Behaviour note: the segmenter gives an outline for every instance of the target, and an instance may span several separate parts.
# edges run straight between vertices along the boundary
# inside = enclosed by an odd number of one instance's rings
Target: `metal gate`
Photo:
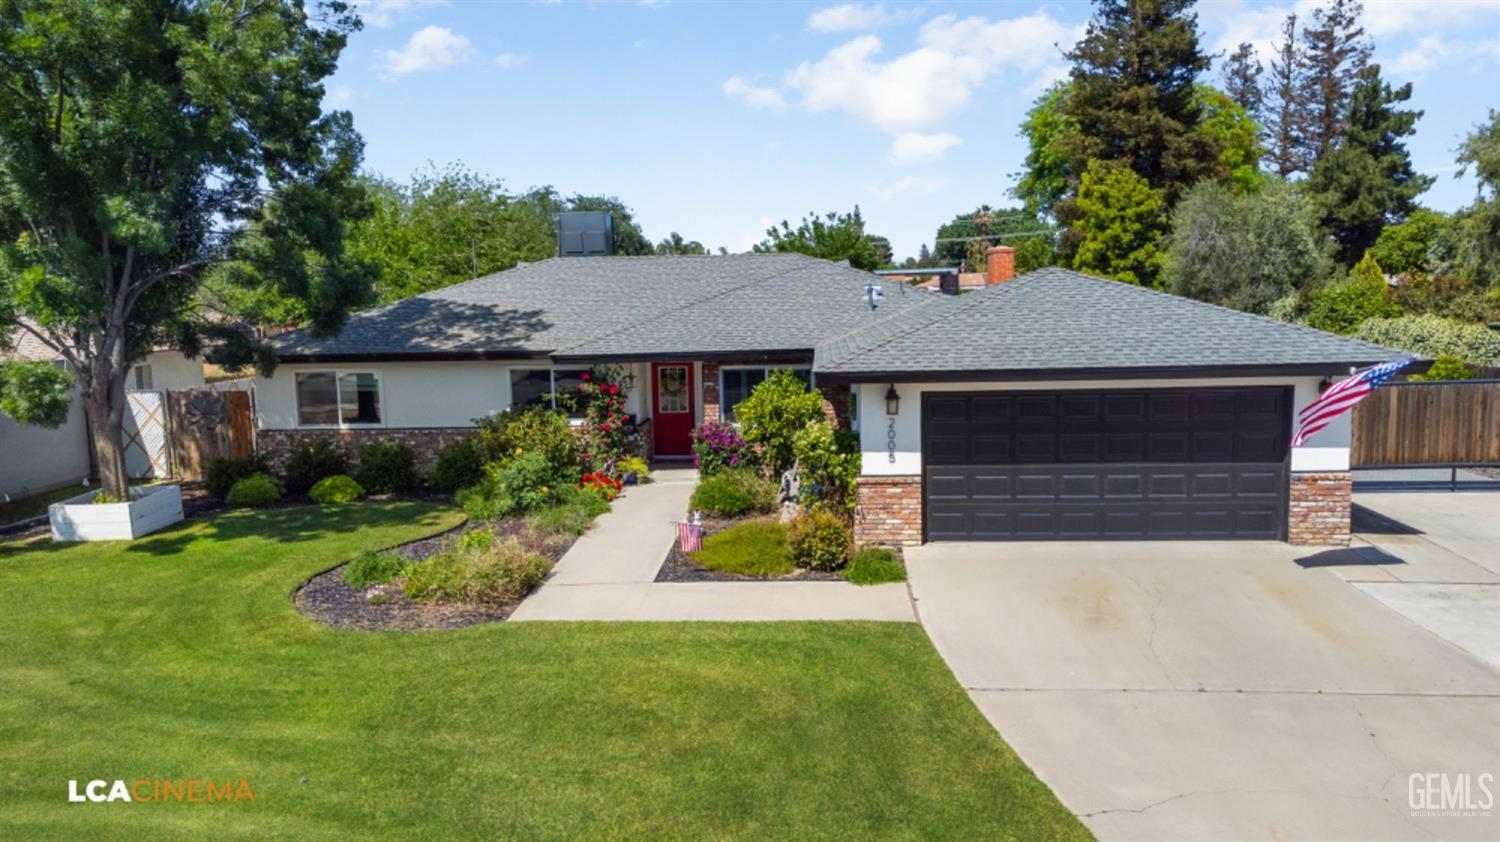
[[[124,436],[126,471],[130,478],[165,478],[171,475],[171,458],[165,392],[151,390],[126,391],[126,410],[124,422]]]

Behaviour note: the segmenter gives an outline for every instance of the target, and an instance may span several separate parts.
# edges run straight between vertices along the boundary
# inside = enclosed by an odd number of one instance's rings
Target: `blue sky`
[[[897,3],[490,2],[370,0],[359,5],[367,26],[352,37],[324,105],[350,109],[366,142],[366,167],[400,179],[427,164],[458,161],[503,180],[512,191],[549,183],[562,191],[615,194],[633,207],[647,235],[656,240],[675,230],[708,246],[744,250],[775,220],[860,205],[869,231],[889,236],[898,257],[913,254],[941,222],[983,203],[1003,205],[1026,151],[1016,128],[1036,94],[1067,71],[1060,52],[1075,42],[1091,11],[1087,2]],[[1453,147],[1500,99],[1500,0],[1367,0],[1364,23],[1389,80],[1414,83],[1413,106],[1427,111],[1410,146],[1416,167],[1440,177],[1422,201],[1443,211],[1471,202],[1474,184],[1454,178]],[[1260,45],[1265,62],[1281,21],[1294,5],[1304,17],[1317,3],[1200,2],[1200,28],[1208,50],[1223,50],[1247,40]]]

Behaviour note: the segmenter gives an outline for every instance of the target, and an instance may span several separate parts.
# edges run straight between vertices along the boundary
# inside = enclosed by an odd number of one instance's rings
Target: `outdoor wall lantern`
[[[899,414],[899,405],[900,397],[895,389],[894,384],[891,384],[888,389],[885,395],[886,409],[887,414],[891,416],[895,416]]]

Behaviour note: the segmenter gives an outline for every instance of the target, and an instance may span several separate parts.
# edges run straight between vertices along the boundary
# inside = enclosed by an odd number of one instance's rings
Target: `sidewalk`
[[[673,525],[684,516],[697,478],[695,470],[674,468],[654,470],[651,484],[630,487],[558,563],[546,583],[519,606],[508,621],[797,621],[856,620],[916,622],[905,583],[860,587],[843,582],[721,582],[655,583],[656,574],[676,537]]]

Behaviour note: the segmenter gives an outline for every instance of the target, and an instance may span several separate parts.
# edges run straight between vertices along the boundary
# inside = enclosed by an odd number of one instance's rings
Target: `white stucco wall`
[[[1285,378],[1287,377],[1172,380],[1015,382],[895,383],[900,399],[900,414],[894,417],[894,454],[890,445],[893,418],[886,414],[884,397],[890,383],[868,383],[859,385],[862,474],[878,476],[916,475],[921,473],[920,428],[922,394],[928,392],[974,391],[1166,388],[1172,387],[1290,385],[1294,388],[1292,416],[1318,396],[1319,377]],[[1291,470],[1299,472],[1348,470],[1351,434],[1350,415],[1346,413],[1310,439],[1307,445],[1291,449]]]
[[[157,351],[148,355],[141,363],[151,365],[152,383],[150,388],[158,390],[176,390],[202,388],[205,384],[202,360],[190,359],[175,351]],[[127,382],[127,387],[133,388],[134,380]]]
[[[83,409],[75,388],[66,423],[56,430],[19,424],[4,414],[0,414],[0,492],[15,497],[80,482],[90,473],[89,449]]]
[[[379,378],[382,422],[378,427],[397,428],[471,427],[473,419],[509,408],[511,400],[510,368],[547,368],[551,364],[544,359],[520,362],[478,361],[390,362],[333,366],[326,364],[283,364],[271,378],[255,378],[257,424],[260,429],[297,429],[296,372],[319,371],[376,372]],[[623,367],[634,376],[634,387],[627,396],[627,410],[641,418],[649,416],[649,364],[632,364]]]

